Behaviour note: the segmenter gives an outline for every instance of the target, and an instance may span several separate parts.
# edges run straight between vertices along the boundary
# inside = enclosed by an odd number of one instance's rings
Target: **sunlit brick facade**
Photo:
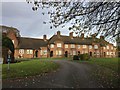
[[[81,37],[74,37],[72,32],[67,36],[61,35],[61,32],[59,31],[49,39],[48,40],[46,35],[43,35],[43,39],[36,38],[20,37],[19,31],[18,30],[14,28],[14,31],[12,27],[3,27],[2,32],[3,30],[3,34],[7,34],[5,35],[10,38],[13,42],[15,47],[15,55],[14,53],[15,58],[35,58],[52,57],[72,57],[74,55],[82,54],[87,53],[92,57],[116,57],[116,47],[104,40],[104,38],[102,35],[99,39],[94,36],[96,35],[93,35],[90,37],[85,38],[83,33],[82,35],[81,33]]]

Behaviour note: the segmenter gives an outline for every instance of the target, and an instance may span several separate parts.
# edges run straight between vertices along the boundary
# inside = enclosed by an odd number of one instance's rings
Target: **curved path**
[[[91,78],[91,71],[93,67],[93,66],[90,65],[85,63],[80,63],[64,60],[55,60],[53,61],[60,64],[60,68],[55,72],[50,72],[52,73],[45,74],[41,76],[41,75],[36,76],[27,78],[27,77],[23,79],[17,79],[15,80],[16,79],[10,80],[3,80],[3,88],[99,88],[99,85],[97,83],[94,79],[94,78],[95,77]]]

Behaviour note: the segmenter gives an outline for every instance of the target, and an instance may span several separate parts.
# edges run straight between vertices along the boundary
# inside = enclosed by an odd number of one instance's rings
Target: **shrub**
[[[79,60],[79,56],[78,55],[74,55],[73,58],[73,60]]]
[[[81,60],[89,60],[90,58],[89,54],[85,53],[87,54],[80,54],[79,57]]]

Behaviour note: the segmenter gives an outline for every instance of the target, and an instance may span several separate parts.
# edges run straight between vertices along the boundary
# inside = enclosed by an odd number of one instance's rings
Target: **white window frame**
[[[89,45],[89,49],[92,49],[92,45]]]
[[[68,44],[65,44],[65,48],[68,48]]]
[[[13,45],[15,43],[13,39],[12,41]]]
[[[47,50],[44,50],[43,53],[43,55],[47,55]]]
[[[83,45],[83,48],[87,48],[87,45]]]
[[[56,55],[62,55],[62,51],[60,50],[56,50]]]
[[[78,46],[78,48],[79,50],[81,46],[80,45],[76,45]]]
[[[71,44],[71,48],[75,48],[75,44]]]
[[[33,54],[33,50],[29,50],[29,49],[25,52],[28,54]]]
[[[50,48],[54,48],[54,44],[52,44],[51,43]]]
[[[105,47],[108,49],[109,49],[109,46]]]
[[[76,55],[76,51],[73,51],[73,55]]]
[[[98,49],[98,45],[94,45],[94,49]]]
[[[24,49],[19,49],[19,54],[24,54]]]
[[[61,43],[57,43],[57,47],[62,47],[62,44]]]

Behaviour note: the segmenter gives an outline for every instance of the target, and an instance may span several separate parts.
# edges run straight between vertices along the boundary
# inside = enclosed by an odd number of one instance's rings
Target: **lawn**
[[[119,64],[120,58],[119,59],[117,58],[92,58],[91,60],[87,61],[79,61],[80,63],[84,62],[89,64],[95,67],[93,68],[92,72],[92,75],[90,76],[95,77],[96,77],[96,80],[101,83],[102,88],[103,87],[112,88],[116,87],[114,88],[120,87],[119,85],[120,83],[120,79],[118,71],[119,72],[120,72],[118,68],[120,63]]]
[[[14,78],[18,78],[32,76],[39,75],[43,73],[47,73],[55,70],[60,66],[56,63],[51,61],[35,60],[31,59],[33,60],[21,62],[12,64],[10,64],[10,69],[8,72],[7,68],[7,64],[3,64],[2,67],[2,78],[5,79]]]

